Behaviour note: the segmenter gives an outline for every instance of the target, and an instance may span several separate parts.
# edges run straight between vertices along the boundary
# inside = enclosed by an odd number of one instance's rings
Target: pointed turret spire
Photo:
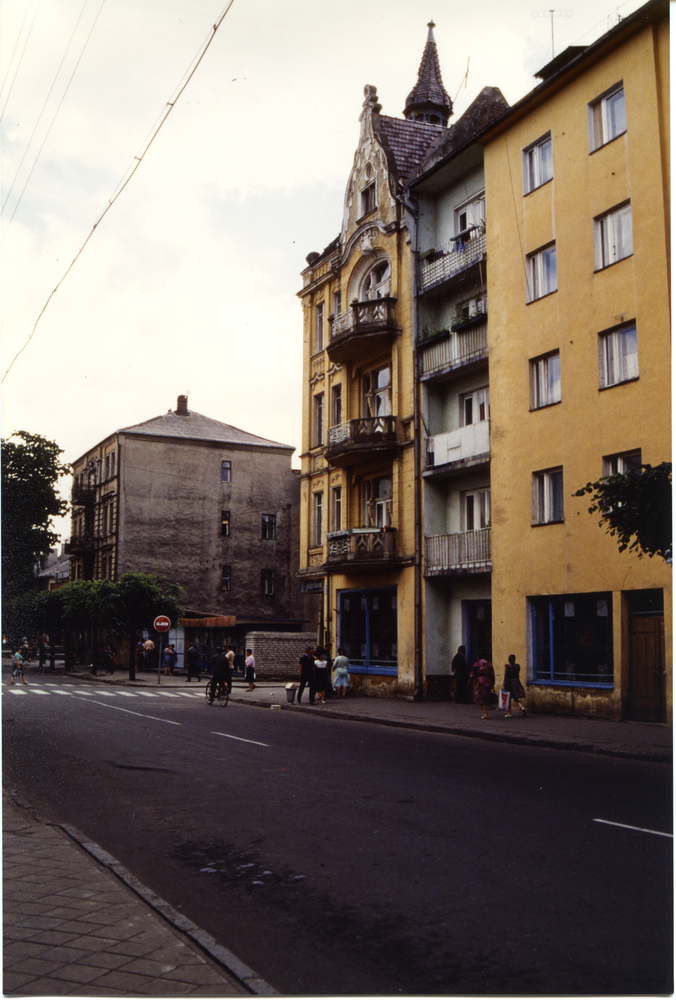
[[[428,35],[419,70],[417,82],[407,99],[404,115],[407,120],[416,120],[446,126],[453,110],[452,101],[445,89],[442,81],[437,50],[433,32],[434,22],[430,21],[428,25]]]

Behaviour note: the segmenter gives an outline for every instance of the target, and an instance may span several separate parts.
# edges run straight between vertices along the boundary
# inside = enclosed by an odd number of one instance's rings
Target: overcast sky
[[[498,86],[512,104],[534,86],[533,74],[552,57],[551,17],[533,0],[393,0],[373,5],[356,0],[235,0],[203,60],[128,185],[100,224],[49,304],[31,339],[2,383],[2,435],[22,429],[57,441],[68,463],[116,429],[155,417],[175,407],[178,394],[188,394],[190,409],[273,440],[300,446],[302,321],[298,292],[307,253],[321,250],[339,233],[344,192],[358,138],[364,84],[375,84],[385,115],[399,116],[416,78],[427,34],[426,24],[433,16],[443,79],[458,116],[485,85]],[[127,172],[227,4],[225,0],[3,0],[0,8],[2,48],[2,374],[29,338],[37,318]],[[556,54],[569,44],[588,44],[641,5],[640,0],[573,0],[553,18]]]

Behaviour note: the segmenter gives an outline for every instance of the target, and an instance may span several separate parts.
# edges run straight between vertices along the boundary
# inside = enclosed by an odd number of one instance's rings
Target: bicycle
[[[205,689],[205,694],[207,702],[210,705],[216,702],[222,707],[228,706],[229,694],[228,686],[224,681],[220,681],[217,686],[216,694],[213,700],[211,698],[211,680],[209,680]]]

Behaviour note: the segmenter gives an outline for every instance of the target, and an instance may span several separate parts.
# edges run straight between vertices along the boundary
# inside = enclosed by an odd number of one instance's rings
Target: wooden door
[[[629,709],[629,718],[637,721],[666,722],[666,689],[664,639],[664,615],[645,616],[631,616],[630,621]]]

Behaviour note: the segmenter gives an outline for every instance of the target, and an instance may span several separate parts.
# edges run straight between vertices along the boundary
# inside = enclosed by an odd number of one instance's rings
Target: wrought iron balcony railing
[[[453,237],[443,245],[421,256],[420,265],[421,289],[424,291],[450,278],[483,259],[486,253],[486,228],[478,225]]]
[[[396,321],[395,311],[396,299],[391,296],[360,302],[353,302],[348,309],[330,317],[330,336],[327,350],[330,358],[340,361],[348,358],[354,338],[366,338],[370,341],[377,341],[382,338],[396,335],[399,331]]]
[[[383,562],[397,557],[396,531],[392,528],[361,527],[347,529],[336,532],[327,533],[328,552],[327,563]]]
[[[492,571],[491,544],[491,528],[487,527],[479,530],[434,536],[425,536],[425,576],[452,575],[464,572],[474,573]]]
[[[96,496],[96,487],[91,485],[74,484],[72,488],[71,493],[71,502],[75,505],[81,506],[95,502]]]
[[[65,544],[65,550],[66,554],[71,555],[93,551],[95,545],[94,536],[88,533],[71,537]]]
[[[389,415],[387,416],[363,417],[353,419],[330,428],[329,432],[328,449],[341,448],[348,446],[359,446],[370,447],[384,443],[396,443],[396,416]]]

